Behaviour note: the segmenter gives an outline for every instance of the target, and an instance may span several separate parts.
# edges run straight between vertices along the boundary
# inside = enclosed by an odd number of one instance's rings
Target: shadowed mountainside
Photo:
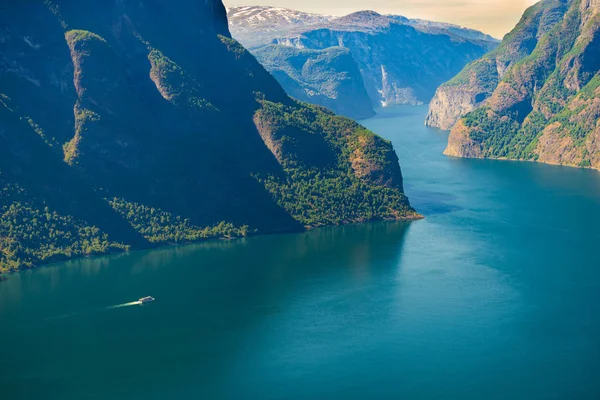
[[[402,191],[402,178],[397,157],[390,144],[352,121],[323,109],[290,99],[272,76],[229,34],[225,10],[219,0],[178,0],[168,3],[157,0],[122,0],[108,3],[98,0],[36,0],[0,5],[0,200],[0,269],[12,270],[67,258],[156,245],[260,233],[294,231],[309,227],[381,219],[417,218]]]

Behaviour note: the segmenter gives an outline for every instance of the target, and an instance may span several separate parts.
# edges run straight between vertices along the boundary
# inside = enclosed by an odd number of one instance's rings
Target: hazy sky
[[[526,8],[537,2],[537,0],[222,0],[229,7],[244,5],[269,5],[290,8],[305,11],[331,15],[344,15],[356,11],[368,9],[384,14],[397,14],[412,18],[418,18],[449,22],[477,29],[494,36],[500,38],[514,27]]]

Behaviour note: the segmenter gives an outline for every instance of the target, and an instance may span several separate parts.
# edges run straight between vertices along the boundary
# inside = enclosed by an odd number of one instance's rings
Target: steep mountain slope
[[[359,12],[338,18],[323,17],[321,21],[310,15],[295,19],[297,12],[290,10],[289,23],[281,23],[283,10],[278,9],[276,20],[272,23],[266,10],[261,8],[260,18],[247,22],[244,17],[249,11],[247,6],[243,11],[236,9],[229,9],[230,25],[233,35],[249,47],[270,72],[286,71],[285,75],[277,73],[278,80],[290,94],[298,87],[306,87],[306,82],[299,78],[304,65],[291,63],[281,58],[287,52],[281,46],[313,51],[341,47],[347,48],[360,71],[365,88],[373,106],[377,107],[401,104],[417,104],[429,101],[439,85],[458,72],[469,62],[479,57],[497,45],[496,40],[481,33],[447,24],[408,19],[400,16],[384,16],[372,11]],[[315,93],[315,87],[311,86],[301,98],[331,107],[338,112],[350,108],[349,103],[342,98],[328,104],[320,101],[320,97],[308,93]],[[335,81],[338,76],[349,76],[347,70],[339,70],[332,64],[329,81]],[[257,33],[268,26],[273,28],[265,34]],[[372,107],[368,107],[368,113],[372,113]]]
[[[531,54],[515,64],[505,75],[483,106],[468,114],[456,124],[451,133],[446,154],[458,156],[505,158],[531,160],[549,163],[600,169],[600,0],[572,0],[563,18],[541,38]]]
[[[391,145],[352,121],[289,98],[271,75],[240,45],[230,37],[224,8],[219,0],[176,0],[167,4],[161,0],[122,0],[108,3],[98,0],[36,0],[0,5],[0,157],[0,270],[10,270],[75,256],[220,237],[232,237],[255,233],[291,231],[318,226],[376,219],[417,218],[403,193],[400,166]]]
[[[563,18],[568,6],[568,0],[544,0],[531,7],[526,11],[518,24],[503,40],[498,48],[466,66],[458,75],[438,88],[431,103],[426,125],[447,130],[452,128],[459,118],[483,104],[491,95],[508,70],[517,62],[530,55],[535,48],[539,40],[555,26]]]
[[[317,104],[331,109],[339,114],[358,119],[368,118],[374,115],[372,104],[367,92],[359,69],[348,49],[341,47],[331,47],[323,50],[303,49],[288,46],[270,45],[256,49],[253,54],[257,59],[281,84],[289,95],[299,100]]]

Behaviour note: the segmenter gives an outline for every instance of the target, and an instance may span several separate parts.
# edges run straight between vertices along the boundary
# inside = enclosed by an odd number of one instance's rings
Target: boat
[[[142,304],[151,302],[155,300],[154,298],[150,296],[146,296],[139,299],[139,302]]]

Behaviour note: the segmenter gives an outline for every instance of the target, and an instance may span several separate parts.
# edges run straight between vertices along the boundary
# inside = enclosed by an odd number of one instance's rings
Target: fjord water
[[[393,142],[402,164],[407,194],[426,219],[409,223],[376,223],[322,229],[300,234],[256,237],[238,241],[222,241],[69,262],[12,275],[0,285],[0,393],[7,399],[493,399],[600,399],[600,172],[527,163],[454,159],[442,155],[448,133],[423,127],[426,107],[388,109],[363,124]],[[149,294],[157,301],[146,305],[128,304]]]

